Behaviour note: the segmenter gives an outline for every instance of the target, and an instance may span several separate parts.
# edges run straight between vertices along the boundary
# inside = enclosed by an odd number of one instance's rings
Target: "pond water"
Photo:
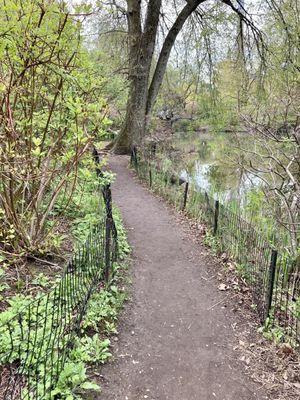
[[[176,168],[181,177],[193,183],[198,187],[203,190],[211,193],[223,200],[229,201],[234,200],[242,204],[249,193],[261,185],[261,180],[256,176],[244,170],[239,164],[243,156],[241,148],[247,148],[251,147],[251,140],[245,133],[237,134],[226,133],[216,134],[212,133],[182,134],[177,133],[172,140],[172,145],[178,152],[181,156]]]

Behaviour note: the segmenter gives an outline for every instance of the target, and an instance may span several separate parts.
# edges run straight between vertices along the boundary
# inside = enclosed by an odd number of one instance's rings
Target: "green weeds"
[[[42,289],[35,296],[18,294],[7,300],[8,307],[5,311],[0,313],[0,366],[11,365],[15,364],[20,365],[24,376],[35,381],[37,377],[44,377],[39,379],[36,387],[37,393],[42,393],[46,389],[48,399],[57,398],[69,400],[74,399],[81,399],[84,392],[89,391],[100,390],[99,386],[91,378],[93,367],[101,365],[111,357],[109,336],[117,333],[117,316],[126,298],[126,294],[123,288],[123,277],[126,264],[126,256],[130,250],[119,211],[114,208],[114,218],[118,234],[119,262],[114,264],[112,274],[113,278],[107,286],[102,284],[93,290],[76,336],[73,328],[77,317],[74,311],[79,303],[83,301],[80,286],[81,278],[70,281],[67,277],[63,286],[63,293],[69,293],[78,292],[78,296],[64,306],[57,302],[55,290],[45,295],[44,290],[49,290],[54,281],[43,273],[37,274],[31,283],[33,287]],[[79,180],[72,203],[65,205],[63,197],[59,199],[52,214],[53,219],[64,210],[71,223],[71,231],[74,238],[76,247],[85,240],[93,225],[102,218],[104,206],[102,202],[99,181],[94,174],[89,174],[87,165],[82,167],[80,174],[85,180]],[[58,318],[64,319],[59,322],[64,327],[70,327],[70,331],[59,331],[58,337],[51,333],[55,322],[52,315],[55,311],[59,313]],[[31,387],[22,391],[22,398],[28,400],[32,399]],[[1,286],[5,271],[0,269],[0,291],[6,288]],[[105,174],[102,184],[112,179],[112,174]],[[57,372],[53,371],[53,365],[58,365]],[[101,264],[97,273],[101,275]],[[56,279],[58,285],[61,278]],[[73,307],[69,311],[66,307]],[[62,370],[59,365],[63,366]]]

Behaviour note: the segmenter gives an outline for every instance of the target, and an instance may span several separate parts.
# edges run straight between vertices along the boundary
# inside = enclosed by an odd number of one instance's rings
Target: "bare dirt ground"
[[[129,242],[133,249],[131,268],[132,284],[130,291],[130,299],[120,319],[119,334],[113,343],[114,360],[100,369],[102,390],[98,400],[251,400],[278,399],[268,395],[269,391],[246,373],[250,350],[246,340],[239,341],[237,331],[244,332],[248,323],[237,316],[235,312],[239,305],[236,297],[226,294],[226,304],[224,304],[225,293],[219,290],[219,283],[214,261],[205,247],[194,242],[166,204],[143,187],[128,168],[128,158],[115,156],[110,158],[110,168],[118,175],[113,187],[113,199],[120,209],[128,232]],[[241,359],[241,348],[245,346],[245,360]]]

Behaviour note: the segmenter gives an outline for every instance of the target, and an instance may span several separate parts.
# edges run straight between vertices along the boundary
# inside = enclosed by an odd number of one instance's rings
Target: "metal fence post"
[[[182,211],[185,210],[187,201],[188,191],[189,187],[189,183],[187,181],[185,185],[184,196],[182,210]]]
[[[138,170],[138,163],[137,150],[137,146],[133,146],[132,151],[132,157],[134,164],[135,169]]]
[[[132,149],[131,151],[130,158],[130,162],[131,168],[133,166],[134,162],[134,154]]]
[[[266,310],[265,319],[269,317],[272,304],[274,287],[275,280],[275,276],[278,253],[277,250],[272,249],[270,264],[269,269],[269,282],[267,296],[267,306]]]
[[[218,227],[219,210],[219,200],[216,200],[215,203],[214,218],[213,235],[216,235]]]
[[[149,186],[152,187],[152,175],[151,164],[149,164]]]
[[[108,282],[110,273],[111,261],[111,238],[112,224],[112,220],[110,217],[106,217],[105,224],[105,268],[104,273],[105,277],[105,281]]]

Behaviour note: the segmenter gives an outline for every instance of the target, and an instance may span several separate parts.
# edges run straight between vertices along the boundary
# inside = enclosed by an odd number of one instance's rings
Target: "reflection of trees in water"
[[[222,165],[218,164],[214,164],[209,166],[207,170],[206,175],[207,179],[212,190],[221,194],[226,194],[227,200],[243,200],[248,191],[257,186],[258,182],[252,182],[247,174],[243,168],[237,167],[232,165],[224,164]]]
[[[236,143],[246,138],[238,138],[234,135],[224,134],[220,135],[214,134],[209,134],[204,137],[192,135],[177,138],[172,142],[173,156],[171,157],[177,171],[179,172],[183,170],[201,186],[206,190],[208,189],[223,195],[229,200],[243,200],[248,191],[259,184],[257,181],[252,185],[248,175],[243,168],[236,163],[230,160],[236,151]]]
[[[228,178],[227,172],[222,166],[222,168],[218,165],[210,165],[206,173],[207,178],[210,184],[210,185],[214,191],[219,191],[221,192],[227,189],[228,185],[228,181],[229,177]]]
[[[223,165],[215,164],[210,166],[207,172],[207,177],[211,186],[215,191],[222,192],[229,191],[231,196],[235,196],[240,194],[242,184],[243,176],[243,170],[232,169],[234,168],[225,164]]]

